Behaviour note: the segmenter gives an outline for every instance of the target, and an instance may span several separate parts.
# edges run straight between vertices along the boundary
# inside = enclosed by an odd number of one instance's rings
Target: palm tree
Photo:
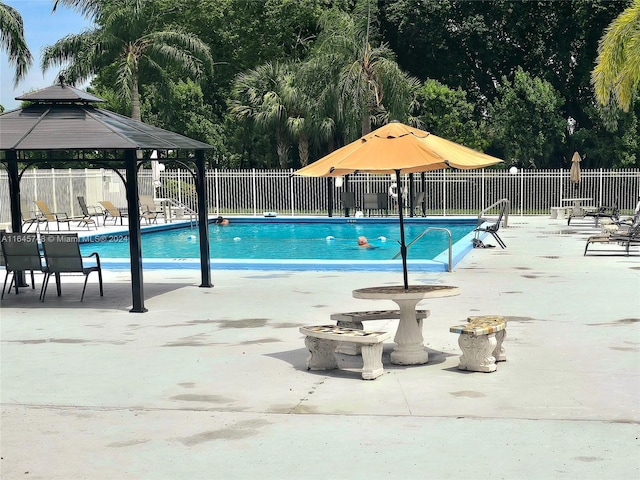
[[[24,36],[23,20],[18,11],[12,7],[0,2],[0,46],[8,55],[9,64],[15,67],[14,86],[17,86],[21,80],[25,77],[28,70],[33,62],[32,56],[27,46]]]
[[[173,68],[182,71],[192,79],[198,81],[207,73],[212,71],[213,61],[208,46],[193,34],[171,30],[160,30],[161,18],[154,10],[154,0],[57,0],[54,5],[54,11],[60,3],[69,6],[92,18],[97,26],[82,33],[69,35],[61,39],[52,46],[46,47],[43,52],[42,66],[43,72],[52,66],[63,66],[62,74],[67,81],[73,84],[88,80],[105,68],[111,66],[115,67],[118,89],[122,98],[132,105],[131,118],[141,121],[139,85],[141,69],[145,69],[161,82],[169,83],[169,73]]]
[[[321,25],[322,31],[318,39],[318,47],[313,55],[313,60],[331,70],[331,66],[337,67],[337,84],[340,91],[341,106],[340,111],[345,116],[345,123],[349,124],[355,119],[360,126],[359,131],[363,136],[370,132],[372,124],[382,124],[389,116],[402,121],[407,115],[413,92],[420,85],[418,81],[408,76],[399,68],[392,50],[384,43],[375,46],[373,39],[373,20],[370,12],[371,4],[369,0],[359,2],[357,11],[362,18],[355,18],[337,9],[331,10],[323,17]]]
[[[230,111],[236,118],[253,122],[259,130],[270,133],[275,131],[277,146],[277,154],[281,168],[287,168],[289,161],[289,150],[294,139],[298,139],[300,159],[303,165],[309,162],[309,140],[312,118],[310,100],[297,85],[296,78],[297,65],[280,62],[263,64],[254,69],[238,75],[235,81]]]
[[[640,0],[633,0],[632,4],[626,9],[609,25],[599,43],[597,63],[592,73],[592,79],[597,100],[604,105],[615,103],[623,111],[628,112],[633,98],[640,84]]]

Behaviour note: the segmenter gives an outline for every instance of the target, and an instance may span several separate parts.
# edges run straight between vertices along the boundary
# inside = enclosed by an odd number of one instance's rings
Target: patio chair
[[[122,209],[118,208],[110,201],[103,200],[99,202],[105,210],[104,219],[104,224],[106,225],[108,219],[112,218],[114,223],[112,224],[115,225],[119,217],[120,221],[120,224],[123,225],[123,218],[128,217],[126,209]]]
[[[426,216],[425,203],[424,205],[425,192],[417,192],[414,196],[411,204],[415,213],[415,209],[420,209],[423,217]]]
[[[82,273],[85,277],[81,298],[81,303],[83,300],[89,274],[93,272],[98,272],[99,282],[100,296],[103,296],[103,286],[100,259],[98,253],[94,252],[87,257],[83,257],[80,250],[77,233],[61,233],[57,234],[48,234],[42,236],[42,243],[46,265],[44,268],[45,275],[40,298],[43,302],[46,295],[48,283],[52,274],[56,276],[57,295],[61,297],[61,288],[60,273]],[[92,257],[95,257],[95,265],[91,265],[87,266],[84,261]]]
[[[57,230],[60,230],[60,223],[66,223],[69,231],[70,229],[70,223],[78,219],[69,217],[67,213],[56,213],[52,212],[46,202],[41,200],[36,200],[35,203],[40,211],[47,222],[56,222]]]
[[[36,233],[40,231],[40,225],[43,224],[45,225],[45,230],[48,231],[48,223],[47,219],[37,212],[29,209],[29,208],[25,202],[20,202],[21,206],[22,228],[24,232],[28,232],[32,225],[36,225],[35,226]]]
[[[358,209],[359,206],[355,198],[355,192],[347,191],[341,193],[341,199],[342,205],[344,210],[348,212],[349,209]]]
[[[139,195],[140,213],[140,220],[146,220],[148,224],[153,223],[157,223],[157,219],[159,215],[163,213],[163,211],[156,208],[155,202],[152,196],[144,195]]]
[[[486,232],[491,234],[502,248],[506,248],[506,244],[504,242],[497,233],[500,227],[500,225],[504,217],[506,209],[508,208],[508,202],[502,203],[497,220],[493,223],[489,223],[487,218],[481,218],[478,220],[479,226],[474,230],[475,234],[475,237],[473,241],[474,245],[483,245],[481,241],[478,237],[480,232]]]
[[[84,196],[78,196],[77,199],[80,206],[83,217],[83,221],[88,222],[87,226],[91,223],[95,225],[97,230],[99,223],[99,218],[104,216],[104,211],[100,207],[96,206],[87,206]],[[94,222],[93,217],[96,217]]]
[[[32,289],[35,289],[34,271],[38,271],[43,272],[42,260],[39,252],[37,233],[0,233],[0,241],[4,266],[6,269],[6,274],[0,299],[4,297],[9,274],[13,274],[12,280],[8,287],[10,291],[13,284],[15,288],[15,293],[19,294],[19,283],[16,279],[16,273],[30,271],[31,275],[31,283]]]
[[[368,216],[371,216],[371,211],[374,210],[380,212],[384,211],[385,216],[389,215],[388,214],[388,198],[386,193],[364,193],[364,200],[363,209],[368,212]]]

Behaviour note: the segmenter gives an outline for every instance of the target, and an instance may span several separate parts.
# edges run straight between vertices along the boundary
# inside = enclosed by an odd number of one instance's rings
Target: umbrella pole
[[[402,259],[403,269],[403,275],[404,287],[405,291],[408,291],[408,279],[407,256],[407,249],[405,239],[404,223],[403,210],[403,198],[401,185],[400,180],[400,170],[395,170],[397,182],[400,186],[398,189],[398,199],[399,213],[400,233],[401,238],[400,243],[400,250]]]

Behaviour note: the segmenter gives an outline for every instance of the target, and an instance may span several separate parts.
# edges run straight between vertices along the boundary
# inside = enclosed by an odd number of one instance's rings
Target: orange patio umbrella
[[[319,160],[293,173],[297,175],[317,177],[335,177],[358,172],[364,172],[376,174],[395,174],[399,178],[401,173],[416,173],[447,168],[466,169],[475,169],[487,167],[502,162],[501,160],[431,134],[425,131],[397,122],[392,122],[331,153]],[[408,289],[406,244],[405,243],[402,195],[399,195],[400,247],[403,265],[404,287]]]

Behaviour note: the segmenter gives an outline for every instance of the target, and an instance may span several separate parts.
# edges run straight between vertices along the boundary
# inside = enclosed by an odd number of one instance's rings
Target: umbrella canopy
[[[395,173],[399,170],[403,173],[416,173],[447,168],[472,169],[483,168],[503,161],[427,132],[394,121],[337,150],[317,161],[295,172],[295,174],[305,176],[340,176],[360,171],[378,174]]]
[[[296,175],[320,177],[334,177],[359,172],[365,172],[377,174],[395,174],[399,177],[401,173],[415,173],[447,168],[468,169],[477,169],[501,163],[500,159],[476,151],[421,130],[396,122],[392,122],[331,153],[319,160],[295,172]],[[404,287],[408,291],[407,253],[404,230],[402,195],[399,195],[400,247],[403,265]]]
[[[571,181],[577,186],[580,182],[581,178],[581,174],[580,163],[582,160],[580,154],[576,151],[573,155],[572,159],[572,163],[570,171],[570,177]]]

